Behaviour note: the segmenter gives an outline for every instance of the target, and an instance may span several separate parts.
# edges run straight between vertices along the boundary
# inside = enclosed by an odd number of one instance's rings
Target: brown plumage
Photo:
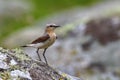
[[[47,60],[45,56],[45,51],[46,53],[47,48],[53,44],[57,38],[57,37],[54,31],[57,27],[61,27],[60,26],[53,24],[48,24],[50,25],[46,25],[48,26],[46,27],[44,35],[38,38],[31,43],[21,47],[32,47],[37,48],[37,51],[36,51],[38,55],[40,62],[41,60],[40,56],[38,52],[39,52],[39,49],[44,49],[43,53],[43,57],[44,57],[46,64],[47,62]]]
[[[48,35],[45,35],[41,37],[40,37],[32,42],[31,44],[36,44],[37,43],[44,42],[50,38],[51,37],[47,34]]]

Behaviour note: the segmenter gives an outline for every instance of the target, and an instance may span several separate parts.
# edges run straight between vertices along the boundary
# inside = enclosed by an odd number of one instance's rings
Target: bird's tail
[[[30,44],[27,44],[25,45],[19,47],[32,47],[34,45]]]
[[[22,45],[24,46],[19,46],[22,47],[29,47],[26,45]]]

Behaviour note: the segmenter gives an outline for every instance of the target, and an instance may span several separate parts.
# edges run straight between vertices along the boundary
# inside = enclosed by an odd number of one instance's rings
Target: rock
[[[82,79],[74,77],[73,77],[62,72],[56,70],[51,67],[43,62],[35,60],[33,60],[25,54],[24,54],[22,50],[18,49],[14,49],[10,50],[8,49],[4,49],[0,47],[0,80],[19,80],[17,79],[22,80],[82,80]]]

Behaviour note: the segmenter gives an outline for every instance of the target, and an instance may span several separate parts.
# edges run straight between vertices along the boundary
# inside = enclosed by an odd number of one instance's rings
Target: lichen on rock
[[[33,60],[20,49],[16,48],[16,49],[9,50],[11,49],[3,49],[1,46],[0,48],[0,80],[80,80],[82,79],[77,79],[73,77],[71,77],[66,74],[66,76],[62,75],[63,73],[56,70],[51,67],[45,63],[40,61],[34,60]]]

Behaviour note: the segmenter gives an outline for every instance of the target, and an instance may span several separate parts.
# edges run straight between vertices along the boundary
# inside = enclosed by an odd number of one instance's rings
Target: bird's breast
[[[51,45],[55,42],[56,38],[56,36],[52,37],[51,37],[48,42],[49,45]]]
[[[42,46],[39,47],[41,48],[47,48],[53,44],[55,42],[56,38],[56,34],[54,34],[50,35],[50,37],[47,41],[46,40]]]

